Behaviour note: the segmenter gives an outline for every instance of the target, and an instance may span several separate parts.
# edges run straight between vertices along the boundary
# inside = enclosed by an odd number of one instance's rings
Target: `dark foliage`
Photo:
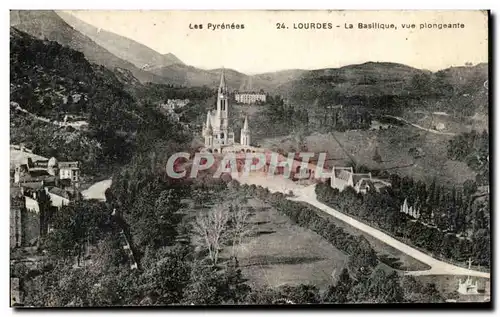
[[[450,189],[436,186],[435,182],[427,186],[421,182],[415,182],[407,177],[401,179],[396,175],[391,175],[392,186],[379,192],[371,191],[364,195],[358,194],[350,188],[341,192],[330,187],[329,183],[319,184],[316,188],[318,199],[324,203],[354,217],[358,218],[387,232],[396,237],[428,251],[436,256],[463,262],[471,256],[476,264],[489,267],[490,262],[489,239],[489,200],[484,203],[473,203],[475,199],[471,192],[465,186],[463,193],[455,188]],[[419,218],[401,212],[401,207],[406,199],[408,206],[419,209]]]

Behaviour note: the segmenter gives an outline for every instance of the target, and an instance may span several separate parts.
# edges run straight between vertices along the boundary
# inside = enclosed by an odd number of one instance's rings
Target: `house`
[[[351,167],[334,167],[332,171],[331,184],[330,184],[332,188],[336,188],[340,190],[341,191],[347,187],[349,186],[353,186],[352,176],[353,172],[353,168]]]
[[[337,189],[341,191],[350,186],[358,193],[366,194],[370,187],[378,191],[383,187],[390,186],[388,182],[378,179],[372,177],[371,173],[354,173],[352,167],[334,167],[331,174],[330,182],[330,186]]]
[[[71,200],[71,196],[70,195],[67,191],[57,187],[46,187],[45,189],[51,200],[52,206],[53,206],[59,209],[61,207],[69,204]]]
[[[33,193],[33,196],[25,196],[25,207],[27,211],[33,212],[38,214],[40,211],[39,203],[38,202],[36,198],[36,193]]]
[[[435,127],[435,130],[440,131],[444,130],[445,128],[445,127],[444,123],[440,122],[441,123],[437,123]]]
[[[425,154],[425,153],[421,147],[413,147],[409,149],[408,153],[415,158],[420,158],[426,155]]]
[[[74,161],[72,162],[60,162],[58,163],[59,171],[59,179],[63,180],[64,179],[68,179],[73,183],[77,184],[79,181],[80,171],[79,167],[79,163],[78,161]]]

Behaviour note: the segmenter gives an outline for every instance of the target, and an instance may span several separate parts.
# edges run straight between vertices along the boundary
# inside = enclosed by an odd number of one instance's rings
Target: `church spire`
[[[248,116],[245,116],[245,120],[244,122],[243,129],[244,131],[248,131]]]
[[[210,111],[208,111],[207,114],[206,125],[205,125],[207,129],[210,129],[211,128]]]
[[[225,91],[227,89],[225,79],[224,68],[222,68],[220,83],[219,87],[219,91]]]

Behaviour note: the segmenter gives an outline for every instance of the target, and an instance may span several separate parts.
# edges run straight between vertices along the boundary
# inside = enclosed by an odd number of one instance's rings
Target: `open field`
[[[320,288],[327,286],[332,282],[332,273],[339,274],[347,262],[347,255],[336,248],[317,234],[309,230],[300,227],[291,222],[288,218],[279,214],[277,210],[256,199],[252,198],[248,200],[248,206],[255,208],[255,212],[248,221],[254,226],[253,234],[245,238],[242,244],[238,246],[237,255],[244,276],[249,279],[249,283],[253,286],[266,286],[275,287],[286,284],[294,285],[303,283],[316,285]],[[229,256],[231,248],[227,246],[222,255]]]
[[[390,173],[396,173],[402,176],[409,176],[419,180],[430,182],[434,178],[442,184],[462,184],[466,179],[475,179],[475,173],[464,163],[447,159],[447,144],[451,137],[446,135],[438,135],[407,126],[375,131],[366,131],[356,130],[331,134],[314,134],[306,137],[305,141],[309,152],[327,152],[328,166],[352,164],[351,160],[345,151],[353,157],[357,164],[373,169],[385,170]],[[294,140],[288,136],[264,139],[261,143],[263,147],[288,150],[294,146]],[[412,148],[421,148],[424,154],[421,158],[414,158],[408,151]],[[378,163],[373,160],[376,147],[382,158],[382,162]],[[340,147],[339,143],[343,146],[344,150]]]

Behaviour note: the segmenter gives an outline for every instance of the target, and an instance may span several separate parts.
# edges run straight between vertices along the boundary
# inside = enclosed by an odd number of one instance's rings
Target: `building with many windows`
[[[266,101],[266,96],[267,95],[262,92],[235,92],[234,96],[237,103],[250,104],[259,103],[265,103]]]

